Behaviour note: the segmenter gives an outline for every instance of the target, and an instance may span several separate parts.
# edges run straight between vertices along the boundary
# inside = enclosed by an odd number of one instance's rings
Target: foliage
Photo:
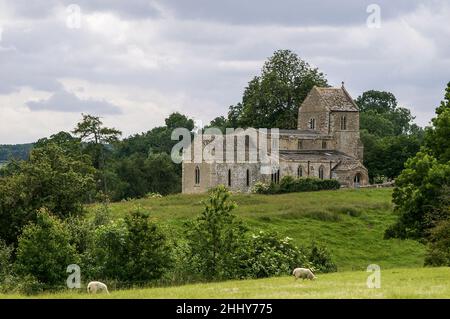
[[[172,261],[172,255],[165,236],[154,223],[150,222],[148,215],[139,211],[134,211],[123,220],[114,221],[108,224],[99,226],[95,232],[95,242],[93,250],[91,254],[94,259],[93,272],[98,277],[118,280],[127,283],[142,283],[161,278],[166,271],[171,267]]]
[[[65,218],[72,215],[80,215],[83,211],[83,205],[94,191],[93,168],[86,162],[81,159],[71,157],[55,144],[51,143],[42,147],[34,148],[28,161],[19,162],[12,173],[0,179],[0,236],[8,243],[16,243],[18,235],[25,224],[35,220],[37,210],[44,207],[60,218]]]
[[[448,157],[448,149],[450,145],[446,144],[450,137],[450,132],[447,127],[450,119],[450,82],[446,90],[445,99],[436,110],[437,117],[432,120],[433,126],[425,131],[425,142],[421,151],[414,157],[408,160],[405,168],[397,179],[393,195],[393,201],[395,205],[395,211],[400,215],[397,223],[387,230],[386,235],[403,238],[429,239],[430,230],[441,222],[449,219],[450,177],[450,163]],[[435,141],[442,141],[443,144],[436,144]]]
[[[67,277],[66,269],[68,265],[79,263],[79,257],[74,246],[70,244],[70,234],[67,228],[57,217],[53,216],[45,210],[41,210],[37,216],[36,223],[28,224],[24,229],[19,238],[15,266],[17,273],[21,276],[33,276],[37,281],[50,287],[55,286],[63,286]]]
[[[5,242],[0,239],[0,287],[4,283],[7,278],[11,275],[12,271],[12,264],[13,248],[12,246],[8,246]]]
[[[186,224],[186,236],[190,252],[190,261],[198,274],[207,279],[219,279],[232,278],[237,265],[238,261],[235,257],[240,249],[243,236],[246,230],[241,221],[236,220],[235,216],[231,212],[236,206],[234,202],[230,200],[230,192],[223,186],[218,186],[210,191],[209,197],[203,202],[204,206],[203,212],[197,219]]]
[[[373,182],[381,176],[391,179],[396,178],[404,168],[404,164],[408,158],[413,156],[418,152],[423,139],[423,130],[413,123],[414,118],[409,109],[403,107],[399,107],[395,96],[390,92],[370,90],[365,92],[355,100],[360,110],[360,123],[361,137],[364,147],[364,165],[368,168],[370,180]]]
[[[439,223],[436,227],[431,230],[431,233],[429,243],[427,250],[427,254],[425,258],[425,265],[432,266],[450,266],[450,220],[446,220]]]
[[[279,185],[274,183],[268,184],[260,183],[255,186],[252,191],[259,194],[278,194],[296,192],[316,191],[321,190],[332,190],[340,188],[340,184],[337,180],[333,179],[323,179],[307,177],[308,178],[295,178],[291,176],[284,176],[281,180]]]
[[[115,184],[115,188],[111,188],[112,194],[112,199],[117,200],[124,198],[131,198],[142,197],[151,192],[160,193],[164,195],[181,191],[180,181],[180,177],[177,172],[177,165],[173,163],[170,156],[165,153],[161,153],[153,154],[148,157],[136,153],[128,157],[118,160],[114,169],[119,179],[119,184]]]
[[[330,253],[326,247],[317,243],[314,240],[308,248],[307,247],[307,252],[306,257],[308,261],[317,272],[327,273],[330,272],[337,272],[337,265],[333,261]]]
[[[328,86],[327,81],[322,73],[316,68],[314,68],[291,51],[287,50],[278,50],[266,61],[259,76],[255,76],[248,84],[245,90],[242,98],[242,102],[230,107],[227,120],[224,124],[224,119],[219,118],[215,119],[211,125],[219,124],[220,128],[227,127],[238,127],[271,128],[295,129],[297,125],[298,108],[314,85],[321,86]]]
[[[309,262],[308,259],[300,249],[292,243],[292,239],[288,237],[280,238],[276,233],[268,233],[260,231],[260,232],[246,237],[246,241],[242,246],[238,258],[240,262],[239,269],[239,276],[242,278],[261,278],[273,276],[277,276],[290,274],[292,270],[300,265],[308,268],[312,266]]]

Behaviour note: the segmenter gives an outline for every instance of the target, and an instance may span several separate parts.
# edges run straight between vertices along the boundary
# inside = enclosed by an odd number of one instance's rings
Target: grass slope
[[[272,230],[293,238],[298,245],[308,245],[312,239],[327,245],[333,255],[339,271],[350,270],[365,270],[369,264],[379,264],[383,269],[397,267],[419,267],[423,266],[424,246],[414,241],[393,239],[384,241],[383,236],[385,229],[395,221],[396,217],[392,211],[391,199],[392,189],[343,189],[336,191],[309,192],[273,195],[237,194],[232,197],[239,204],[235,213],[251,227],[252,231],[261,230]],[[122,217],[137,207],[150,212],[154,220],[165,227],[175,238],[181,233],[183,222],[198,215],[203,209],[202,201],[207,195],[189,195],[177,194],[162,198],[142,199],[111,204],[111,208],[114,218]]]
[[[137,289],[114,291],[109,295],[87,295],[84,290],[77,292],[63,292],[56,294],[47,294],[39,295],[38,298],[132,298],[140,299],[149,298],[187,298],[191,299],[200,298],[258,298],[262,299],[269,298],[450,298],[450,267],[440,268],[381,269],[381,287],[377,289],[369,289],[366,284],[369,273],[362,271],[345,272],[322,274],[314,281],[295,280],[291,277],[278,277],[255,280],[230,281],[204,284],[195,284],[176,287]],[[8,295],[0,295],[4,298],[16,298],[24,296]]]

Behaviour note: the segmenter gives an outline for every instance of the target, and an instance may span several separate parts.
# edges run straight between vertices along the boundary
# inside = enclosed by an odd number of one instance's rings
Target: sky
[[[427,125],[444,95],[444,90],[450,78],[450,1],[426,0],[345,1],[325,0],[231,0],[225,1],[203,0],[168,0],[162,1],[140,0],[33,0],[0,0],[0,144],[28,143],[63,130],[71,131],[84,113],[101,116],[105,125],[121,129],[125,137],[162,125],[169,114],[177,111],[206,124],[217,116],[226,115],[229,106],[239,102],[247,83],[260,72],[264,62],[275,50],[288,49],[324,73],[332,86],[339,86],[343,80],[347,89],[354,98],[371,89],[393,92],[401,106],[410,108],[420,126]]]

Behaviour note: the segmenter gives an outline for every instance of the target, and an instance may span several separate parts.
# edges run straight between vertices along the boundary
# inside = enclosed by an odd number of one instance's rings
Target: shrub
[[[269,192],[270,184],[267,184],[262,182],[259,182],[255,183],[252,189],[252,193],[263,194],[268,194]]]
[[[202,277],[206,279],[225,279],[234,277],[238,261],[236,257],[241,245],[245,231],[246,231],[241,221],[236,220],[235,216],[231,212],[236,206],[234,202],[230,200],[230,192],[223,186],[219,186],[210,190],[210,194],[207,200],[203,202],[204,206],[204,211],[196,220],[189,222],[185,225],[187,242],[189,249],[189,262],[197,273]]]
[[[255,193],[264,194],[274,194],[296,192],[316,191],[321,190],[334,190],[340,188],[340,184],[337,180],[331,179],[306,178],[295,178],[291,176],[285,176],[281,179],[280,184],[271,183],[271,184],[258,183],[254,186],[252,191]]]
[[[93,257],[92,273],[99,278],[118,280],[122,283],[131,283],[133,284],[147,282],[153,280],[160,279],[166,270],[170,268],[172,260],[171,251],[165,236],[154,223],[150,223],[149,215],[139,211],[134,211],[128,215],[125,219],[120,219],[98,227],[95,232],[93,251],[89,255]]]
[[[124,266],[127,262],[126,249],[127,229],[123,219],[122,218],[105,225],[101,225],[95,230],[93,247],[89,254],[92,258],[92,263],[91,268],[94,276],[100,279],[107,279],[115,278],[126,279],[127,275]]]
[[[70,234],[66,226],[56,217],[51,215],[46,210],[42,210],[38,213],[36,223],[27,225],[19,238],[15,266],[18,275],[25,278],[30,275],[38,282],[44,284],[49,287],[65,285],[65,281],[67,277],[66,269],[68,265],[79,263],[79,257],[74,246],[70,242]]]
[[[11,274],[12,268],[12,259],[11,261],[13,250],[12,246],[8,246],[4,241],[0,240],[0,286],[3,286],[3,284]]]
[[[450,266],[450,220],[447,220],[440,223],[433,229],[432,229],[425,259],[425,265],[430,266]]]
[[[276,233],[267,233],[260,231],[259,233],[248,236],[246,241],[241,248],[241,253],[239,257],[240,263],[239,268],[240,272],[238,273],[241,278],[260,278],[273,276],[286,275],[291,273],[292,269],[300,265],[310,266],[305,255],[301,251],[301,250],[292,243],[292,239],[288,237],[280,238]]]
[[[146,281],[160,279],[166,270],[170,268],[172,264],[172,255],[165,235],[159,229],[156,224],[149,221],[149,215],[139,211],[134,211],[124,219],[128,231],[126,243],[127,249],[127,262],[125,267],[127,272],[127,279],[134,281]]]
[[[328,250],[325,246],[319,245],[313,241],[308,249],[307,256],[308,261],[311,263],[316,272],[321,272],[325,273],[332,272],[337,272],[337,266],[332,260],[331,255]]]

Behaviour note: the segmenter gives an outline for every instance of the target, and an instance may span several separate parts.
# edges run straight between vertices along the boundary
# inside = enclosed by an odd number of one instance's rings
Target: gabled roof
[[[325,107],[331,111],[349,111],[356,112],[358,111],[358,107],[352,98],[346,90],[344,86],[338,88],[332,87],[320,87],[314,86],[313,88],[319,95],[321,101]]]

